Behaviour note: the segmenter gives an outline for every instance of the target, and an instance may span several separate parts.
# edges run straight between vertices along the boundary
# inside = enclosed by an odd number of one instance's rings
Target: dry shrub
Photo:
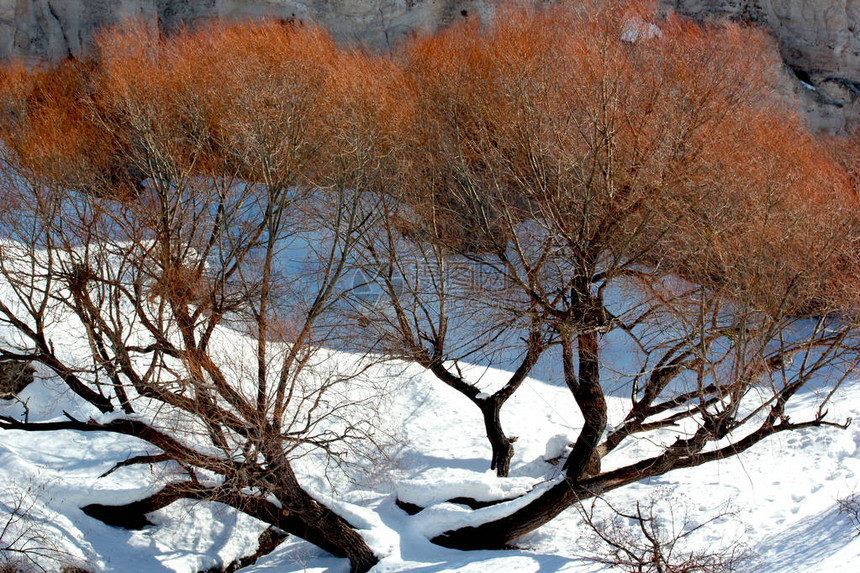
[[[4,110],[4,120],[0,123],[0,127],[4,132],[4,141],[22,168],[47,183],[60,180],[67,186],[88,192],[116,196],[126,196],[135,191],[140,181],[138,174],[129,170],[126,154],[128,150],[118,136],[104,122],[92,100],[95,68],[92,63],[66,60],[51,68],[41,67],[28,71],[20,66],[12,66],[4,70],[4,78],[0,79],[0,103]]]
[[[854,530],[856,536],[860,536],[860,496],[857,494],[853,494],[837,500],[838,514],[847,516]]]
[[[683,499],[672,495],[660,499],[655,495],[626,509],[620,509],[603,500],[597,499],[588,506],[577,506],[587,528],[584,538],[585,558],[607,565],[611,568],[631,573],[729,573],[743,568],[749,560],[748,549],[738,540],[723,540],[719,543],[693,549],[696,544],[687,540],[698,531],[715,522],[734,516],[730,508],[724,507],[705,518],[691,518]]]
[[[65,549],[63,543],[58,537],[61,531],[45,522],[43,516],[33,515],[40,492],[33,487],[26,490],[6,486],[3,492],[3,499],[0,503],[0,573],[18,573],[45,572],[54,570],[67,571],[88,571],[75,565],[78,560]]]
[[[0,398],[5,399],[13,399],[34,380],[34,370],[29,362],[25,362],[10,360],[0,361]]]

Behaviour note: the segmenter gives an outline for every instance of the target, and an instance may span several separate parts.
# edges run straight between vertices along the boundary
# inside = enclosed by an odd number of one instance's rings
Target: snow
[[[366,378],[387,381],[386,430],[396,438],[385,452],[390,459],[373,462],[359,479],[321,479],[314,457],[302,458],[298,473],[315,496],[354,523],[381,559],[375,572],[489,571],[586,573],[609,570],[589,559],[592,542],[578,512],[572,508],[541,529],[518,540],[517,550],[459,552],[433,545],[429,539],[453,527],[508,513],[553,483],[559,470],[554,464],[574,440],[582,420],[570,395],[551,368],[541,365],[501,410],[507,433],[518,437],[510,478],[500,479],[488,470],[489,449],[476,405],[414,366],[381,364],[368,368]],[[749,556],[739,570],[759,573],[806,572],[851,572],[860,570],[860,539],[848,517],[839,512],[838,500],[860,490],[860,430],[855,423],[846,429],[813,429],[777,435],[737,457],[692,469],[680,470],[606,494],[605,501],[623,510],[653,498],[660,516],[674,515],[692,524],[703,523],[723,512],[730,512],[685,538],[687,550],[743,547]],[[119,461],[148,452],[146,446],[136,439],[99,433],[68,431],[46,434],[0,431],[0,526],[17,499],[25,498],[32,527],[62,553],[62,562],[44,562],[48,570],[74,563],[98,572],[194,572],[230,562],[254,551],[265,525],[225,506],[203,502],[178,502],[150,516],[155,525],[134,532],[111,527],[84,514],[79,508],[90,503],[124,503],[152,493],[176,471],[168,465],[126,467],[100,478]],[[31,420],[60,420],[66,412],[81,419],[98,415],[42,370],[33,384],[21,393]],[[292,537],[244,571],[348,571],[348,563]],[[829,407],[834,420],[860,417],[860,383],[851,380],[840,389]],[[82,356],[74,326],[58,321],[50,337],[72,356]],[[620,448],[605,460],[610,467],[657,446],[643,439]],[[517,501],[474,510],[447,500],[463,496],[485,501],[514,497],[532,491]],[[503,370],[481,365],[482,381],[489,387],[498,386],[510,375]],[[812,388],[799,397],[795,413],[816,403],[820,390]],[[24,406],[14,401],[0,401],[0,415],[21,416]],[[620,395],[608,397],[615,424],[626,402]],[[357,356],[332,353],[325,358],[345,366],[357,364]],[[426,508],[412,517],[395,504],[396,498]],[[225,349],[242,346],[238,333],[221,332]],[[652,440],[672,440],[672,430],[650,436]],[[626,356],[605,356],[608,363],[622,363]],[[597,505],[596,514],[606,516],[605,507]],[[352,391],[365,392],[360,383]]]
[[[531,490],[535,483],[534,479],[526,477],[498,478],[494,471],[488,470],[482,474],[468,470],[437,468],[425,472],[422,478],[406,480],[398,485],[396,490],[397,498],[406,502],[425,507],[459,497],[467,497],[479,501],[487,501],[517,497]]]

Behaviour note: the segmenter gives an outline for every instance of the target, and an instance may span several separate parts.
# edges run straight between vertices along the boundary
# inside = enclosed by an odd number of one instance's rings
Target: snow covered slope
[[[434,546],[427,539],[466,514],[463,506],[442,502],[451,496],[450,484],[457,484],[456,494],[489,499],[522,493],[553,474],[551,463],[575,436],[580,420],[567,389],[532,378],[504,408],[504,422],[519,439],[511,478],[500,480],[488,471],[488,451],[477,412],[460,395],[433,382],[416,368],[376,365],[367,375],[396,378],[384,425],[396,438],[387,451],[390,460],[379,460],[354,483],[336,479],[329,485],[308,466],[305,481],[316,491],[366,527],[361,531],[382,558],[375,571],[603,571],[608,567],[592,560],[601,551],[578,511],[570,510],[537,532],[520,539],[518,550],[463,552]],[[655,513],[678,532],[717,518],[683,539],[683,551],[743,551],[738,570],[755,572],[860,571],[860,540],[848,515],[840,513],[838,500],[860,490],[860,430],[855,423],[846,430],[811,430],[779,435],[733,459],[676,472],[610,493],[594,506],[595,522],[610,517],[606,502],[622,511],[655,500]],[[88,503],[127,503],[155,489],[159,471],[140,465],[101,476],[117,462],[145,451],[134,439],[68,431],[48,435],[9,431],[0,434],[0,510],[4,524],[10,509],[22,501],[32,520],[15,521],[13,528],[27,525],[34,540],[62,553],[60,561],[41,561],[51,569],[71,562],[96,571],[128,572],[161,571],[194,572],[225,564],[254,551],[265,525],[214,503],[176,503],[152,517],[156,525],[135,532],[110,527],[84,514],[79,507]],[[330,556],[304,542],[290,539],[246,571],[348,571],[347,562]],[[37,375],[37,381],[22,393],[32,420],[61,418],[64,410],[74,415],[89,415],[54,379]],[[860,417],[860,382],[841,388],[830,410],[836,420]],[[428,508],[412,517],[395,505],[396,497]],[[21,404],[2,400],[0,414],[21,414]],[[644,441],[620,450],[616,464],[639,448],[650,447]],[[501,372],[488,369],[483,373],[489,382]],[[620,408],[623,398],[609,398]],[[815,389],[804,398],[813,403]]]

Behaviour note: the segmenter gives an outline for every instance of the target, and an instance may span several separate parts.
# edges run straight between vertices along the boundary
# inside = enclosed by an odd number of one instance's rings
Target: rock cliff
[[[168,30],[214,17],[230,18],[269,17],[314,20],[330,28],[340,40],[359,41],[377,47],[384,47],[398,38],[419,28],[433,29],[465,14],[485,15],[494,1],[471,0],[147,0],[0,0],[0,58],[14,54],[26,56],[55,58],[79,54],[91,44],[95,29],[128,18],[139,18]]]
[[[378,47],[387,47],[418,28],[433,29],[461,17],[488,17],[495,2],[490,0],[76,0],[0,0],[0,57],[18,56],[54,59],[85,52],[98,28],[129,18],[138,18],[167,30],[213,17],[241,18],[267,16],[318,21],[331,29],[340,40],[361,42]],[[659,0],[662,6],[701,19],[728,18],[765,26],[778,40],[784,59],[796,78],[788,83],[815,127],[830,131],[840,130],[860,123],[860,0]]]
[[[784,60],[797,79],[794,88],[799,101],[815,127],[830,131],[837,131],[847,127],[860,126],[860,0],[660,0],[661,5],[700,19],[725,18],[747,22],[766,27],[778,40]]]

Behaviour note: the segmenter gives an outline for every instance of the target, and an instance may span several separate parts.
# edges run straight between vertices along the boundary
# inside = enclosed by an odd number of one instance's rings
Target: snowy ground
[[[488,453],[476,409],[463,398],[415,370],[380,366],[372,375],[398,377],[383,422],[395,437],[387,462],[378,460],[353,484],[335,480],[336,503],[364,525],[363,534],[382,559],[375,571],[458,571],[587,572],[609,570],[590,559],[594,542],[577,511],[571,510],[537,532],[520,539],[518,550],[465,552],[443,549],[427,541],[465,513],[464,507],[439,502],[453,494],[490,498],[527,491],[553,470],[545,460],[556,457],[575,435],[580,422],[568,391],[545,380],[530,379],[502,410],[508,433],[519,437],[511,478],[501,481],[487,471]],[[605,501],[627,511],[638,501],[658,500],[656,511],[676,527],[696,525],[730,511],[685,539],[687,550],[745,549],[741,571],[772,572],[855,572],[860,570],[860,539],[847,515],[839,513],[838,500],[860,490],[860,425],[854,423],[847,430],[821,429],[778,435],[736,458],[670,474],[609,494]],[[177,503],[153,516],[156,526],[133,532],[110,527],[85,515],[78,507],[94,502],[129,502],[154,490],[160,471],[144,467],[126,468],[99,478],[117,462],[144,451],[141,443],[129,438],[69,431],[47,434],[0,432],[0,511],[8,515],[9,508],[22,501],[32,519],[28,524],[43,542],[66,553],[64,560],[101,572],[194,572],[220,565],[254,551],[263,525],[216,503]],[[245,571],[348,571],[347,561],[333,558],[301,541],[289,540]],[[32,420],[48,420],[80,408],[51,377],[43,377],[23,392]],[[860,418],[860,382],[843,387],[831,408],[832,419]],[[394,497],[431,507],[411,517],[394,505]],[[642,442],[622,448],[613,464],[650,444]],[[20,404],[0,400],[0,414],[20,414]],[[328,489],[325,483],[306,478],[316,492]],[[597,506],[597,516],[608,515],[602,502]],[[814,389],[798,401],[814,401]],[[613,396],[610,400],[619,408],[622,398]],[[488,380],[500,374],[487,369]]]

